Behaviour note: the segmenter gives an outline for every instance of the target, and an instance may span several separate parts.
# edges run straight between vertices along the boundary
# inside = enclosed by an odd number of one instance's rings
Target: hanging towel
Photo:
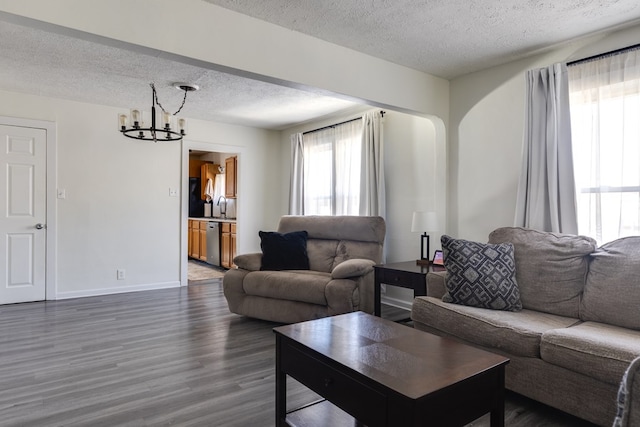
[[[212,179],[208,178],[207,181],[205,191],[206,202],[211,202],[214,196],[213,183]]]

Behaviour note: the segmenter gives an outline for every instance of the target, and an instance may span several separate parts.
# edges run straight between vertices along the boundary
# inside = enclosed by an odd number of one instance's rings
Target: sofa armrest
[[[235,256],[233,261],[236,266],[240,269],[251,271],[260,271],[262,264],[262,253],[251,253],[247,254],[243,254]]]
[[[331,273],[331,277],[334,279],[341,279],[352,278],[362,276],[373,271],[373,267],[376,263],[374,261],[367,259],[350,259],[341,263],[334,267]]]
[[[625,373],[619,386],[618,397],[617,401],[618,405],[616,417],[613,423],[614,427],[626,427],[637,426],[640,419],[640,356],[631,362]]]
[[[440,271],[438,272],[429,272],[426,277],[427,283],[427,295],[433,297],[438,298],[442,298],[446,291],[445,283],[447,271]]]

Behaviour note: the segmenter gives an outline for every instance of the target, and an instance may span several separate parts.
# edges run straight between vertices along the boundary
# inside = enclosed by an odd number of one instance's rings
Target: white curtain
[[[578,233],[576,206],[575,185],[572,155],[567,68],[565,64],[555,64],[550,67],[532,70],[526,73],[527,81],[525,131],[523,146],[522,166],[517,199],[515,225],[540,230],[574,234]]]
[[[308,133],[291,135],[292,157],[289,208],[290,214],[303,215],[376,215],[385,216],[385,197],[383,159],[382,114],[376,111],[364,114],[362,119],[353,120]]]
[[[361,156],[362,148],[362,122],[359,120],[354,120],[335,127],[334,132],[334,186],[335,202],[333,215],[359,215],[360,207],[361,176],[362,162]]]
[[[292,154],[290,184],[289,207],[289,215],[304,215],[304,210],[303,200],[304,196],[304,184],[303,179],[304,161],[303,138],[302,133],[291,134],[291,150]]]
[[[385,217],[385,208],[386,202],[385,189],[383,150],[383,135],[382,126],[383,118],[382,113],[378,111],[370,112],[364,114],[362,120],[363,124],[362,141],[362,162],[360,186],[359,214],[365,216],[374,215]]]
[[[303,167],[303,180],[304,184],[303,209],[305,215],[335,215],[333,197],[334,193],[333,189],[335,177],[334,178],[333,155],[333,145],[335,133],[333,127],[321,130],[304,134],[303,143],[304,158]]]
[[[640,234],[640,50],[629,50],[624,52],[576,64],[569,67],[569,84],[572,114],[572,131],[574,135],[574,153],[578,194],[579,232],[588,235],[602,243],[626,236]]]

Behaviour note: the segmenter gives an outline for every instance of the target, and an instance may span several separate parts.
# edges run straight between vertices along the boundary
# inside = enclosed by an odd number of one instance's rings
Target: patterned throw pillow
[[[514,247],[511,243],[491,244],[485,244],[452,238],[444,235],[441,239],[444,256],[444,264],[448,273],[446,281],[446,292],[442,299],[445,302],[497,310],[518,311],[522,309],[515,271]]]

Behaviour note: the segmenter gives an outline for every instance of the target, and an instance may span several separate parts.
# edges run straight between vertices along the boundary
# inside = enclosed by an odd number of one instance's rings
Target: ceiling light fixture
[[[153,82],[150,86],[152,90],[151,127],[145,127],[143,117],[143,113],[138,109],[131,109],[130,117],[125,114],[119,114],[119,131],[125,136],[132,139],[157,142],[180,141],[186,134],[186,121],[182,118],[178,119],[176,124],[173,118],[182,110],[185,104],[188,92],[200,90],[197,85],[185,83],[174,83],[173,86],[177,89],[184,91],[184,97],[181,105],[176,112],[172,114],[165,110],[158,100],[157,93]],[[156,104],[160,109],[156,117]],[[156,123],[161,123],[161,127],[156,127]]]

